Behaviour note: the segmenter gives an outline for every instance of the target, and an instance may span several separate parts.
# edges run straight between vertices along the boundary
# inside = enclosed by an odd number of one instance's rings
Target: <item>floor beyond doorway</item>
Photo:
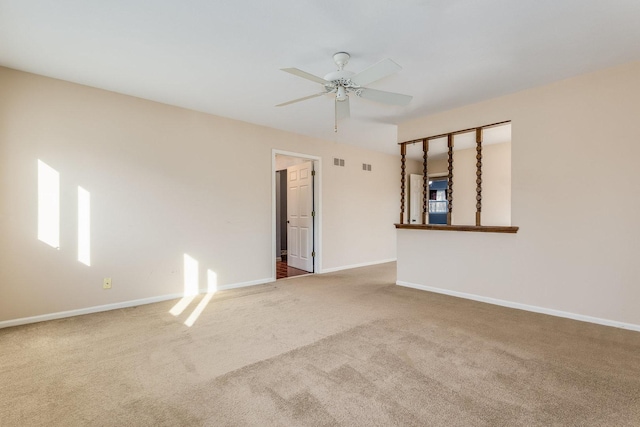
[[[310,274],[309,272],[295,268],[295,267],[288,266],[286,262],[280,261],[276,261],[276,279],[280,279],[308,274]]]

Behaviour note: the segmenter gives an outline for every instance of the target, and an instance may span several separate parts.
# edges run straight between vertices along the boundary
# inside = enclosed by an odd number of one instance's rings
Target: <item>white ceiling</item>
[[[281,0],[267,2],[263,0],[144,0],[0,0],[0,65],[262,125],[397,154],[396,125],[403,121],[640,58],[640,0]],[[340,122],[338,134],[333,133],[333,101],[328,95],[280,108],[273,105],[321,91],[320,85],[278,70],[285,67],[296,67],[321,77],[335,69],[331,54],[342,50],[352,54],[347,69],[357,72],[388,56],[403,67],[402,71],[369,87],[415,96],[409,107],[386,106],[351,97],[351,118]]]

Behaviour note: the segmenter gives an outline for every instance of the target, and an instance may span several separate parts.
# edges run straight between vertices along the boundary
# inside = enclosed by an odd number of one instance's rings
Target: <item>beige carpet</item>
[[[313,425],[548,426],[552,425],[599,426],[640,426],[640,333],[534,314],[395,286],[395,263],[330,274],[288,279],[274,284],[216,293],[191,328],[183,324],[203,298],[198,296],[178,317],[170,314],[174,301],[0,330],[0,426],[170,426]]]

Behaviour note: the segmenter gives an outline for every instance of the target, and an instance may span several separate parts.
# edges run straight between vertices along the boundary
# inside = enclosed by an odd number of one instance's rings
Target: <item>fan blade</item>
[[[324,85],[325,84],[329,84],[330,82],[324,79],[311,74],[296,68],[283,68],[281,70],[300,77],[319,83]]]
[[[336,113],[337,119],[342,119],[350,117],[350,108],[349,99],[348,96],[345,100],[341,101],[336,100],[335,103]]]
[[[351,81],[360,86],[365,86],[397,72],[403,68],[392,60],[387,58],[373,65],[351,77]]]
[[[293,100],[283,103],[276,105],[276,107],[286,106],[287,105],[299,102],[326,94],[328,92],[323,92],[319,93],[304,97]]]
[[[382,103],[401,106],[407,106],[412,99],[412,96],[389,92],[365,88],[363,88],[358,91],[359,96],[363,98]]]

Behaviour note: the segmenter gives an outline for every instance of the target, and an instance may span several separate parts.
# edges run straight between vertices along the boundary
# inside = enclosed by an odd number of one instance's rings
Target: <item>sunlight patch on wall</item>
[[[57,249],[60,247],[60,180],[58,172],[40,160],[38,160],[38,239],[43,242]]]
[[[187,254],[183,254],[184,270],[184,290],[183,297],[172,308],[169,312],[174,316],[179,316],[189,305],[194,299],[199,292],[199,262]]]
[[[199,265],[198,261],[186,254],[184,254],[184,296],[193,296],[198,294],[199,286]]]
[[[90,267],[90,193],[86,190],[79,186],[78,189],[78,261]]]
[[[207,292],[210,293],[215,293],[217,290],[217,273],[211,270],[207,270]]]

